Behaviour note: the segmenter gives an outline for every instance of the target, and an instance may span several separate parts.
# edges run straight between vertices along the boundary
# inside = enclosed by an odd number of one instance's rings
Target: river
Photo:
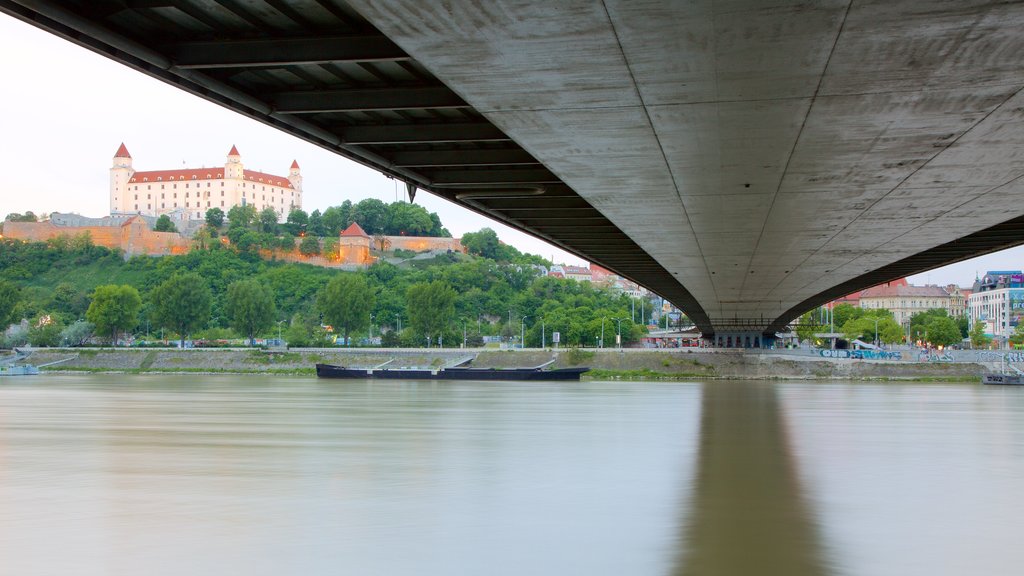
[[[633,383],[599,382],[560,384],[317,381],[301,377],[137,375],[46,375],[0,379],[0,575],[342,574],[365,575],[862,575],[867,576],[1018,575],[1024,561],[1024,389],[961,384],[774,382]]]

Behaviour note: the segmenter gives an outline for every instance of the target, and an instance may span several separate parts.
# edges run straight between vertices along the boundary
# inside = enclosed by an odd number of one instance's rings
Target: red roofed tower
[[[231,179],[242,180],[244,173],[244,167],[241,161],[241,157],[236,147],[233,144],[227,156],[227,161],[225,165],[225,170],[224,175],[225,179]]]
[[[288,179],[292,186],[295,190],[298,197],[294,203],[297,207],[301,205],[302,179],[299,166],[296,160],[293,160],[290,169]]]
[[[340,233],[340,236],[345,237],[364,237],[369,238],[368,234],[364,231],[358,223],[353,222],[350,226]]]
[[[127,186],[134,171],[132,165],[132,159],[123,141],[115,153],[110,173],[109,205],[111,214],[118,213],[137,212],[129,202]]]

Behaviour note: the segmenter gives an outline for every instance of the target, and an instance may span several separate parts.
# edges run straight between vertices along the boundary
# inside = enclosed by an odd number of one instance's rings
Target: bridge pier
[[[720,331],[715,333],[712,341],[715,347],[724,348],[733,348],[756,349],[771,348],[776,340],[775,335],[767,335],[760,331]]]

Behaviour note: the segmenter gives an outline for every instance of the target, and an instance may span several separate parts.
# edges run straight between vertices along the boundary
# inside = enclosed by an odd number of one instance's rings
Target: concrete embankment
[[[510,351],[446,349],[442,350],[344,349],[295,349],[277,352],[246,349],[179,350],[174,349],[43,349],[34,351],[27,362],[37,365],[66,360],[45,369],[56,371],[113,372],[280,373],[313,373],[315,362],[357,367],[423,367],[440,368],[472,359],[472,367],[511,367],[538,366],[554,360],[550,367],[590,366],[592,378],[651,379],[732,378],[743,379],[883,379],[968,380],[976,378],[988,368],[978,363],[883,361],[826,358],[767,353],[746,353],[734,350],[691,350],[669,351],[637,350],[536,350]]]

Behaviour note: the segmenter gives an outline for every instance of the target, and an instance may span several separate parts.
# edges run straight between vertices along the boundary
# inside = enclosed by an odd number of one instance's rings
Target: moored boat
[[[436,370],[391,368],[383,369],[350,368],[326,364],[316,364],[317,376],[323,378],[356,379],[401,379],[424,380],[491,380],[514,381],[579,381],[582,374],[588,371],[589,367],[569,368],[546,370],[539,368],[513,368],[509,369],[453,367]]]
[[[1024,385],[1024,376],[1013,374],[987,373],[982,376],[982,384],[999,385]]]

